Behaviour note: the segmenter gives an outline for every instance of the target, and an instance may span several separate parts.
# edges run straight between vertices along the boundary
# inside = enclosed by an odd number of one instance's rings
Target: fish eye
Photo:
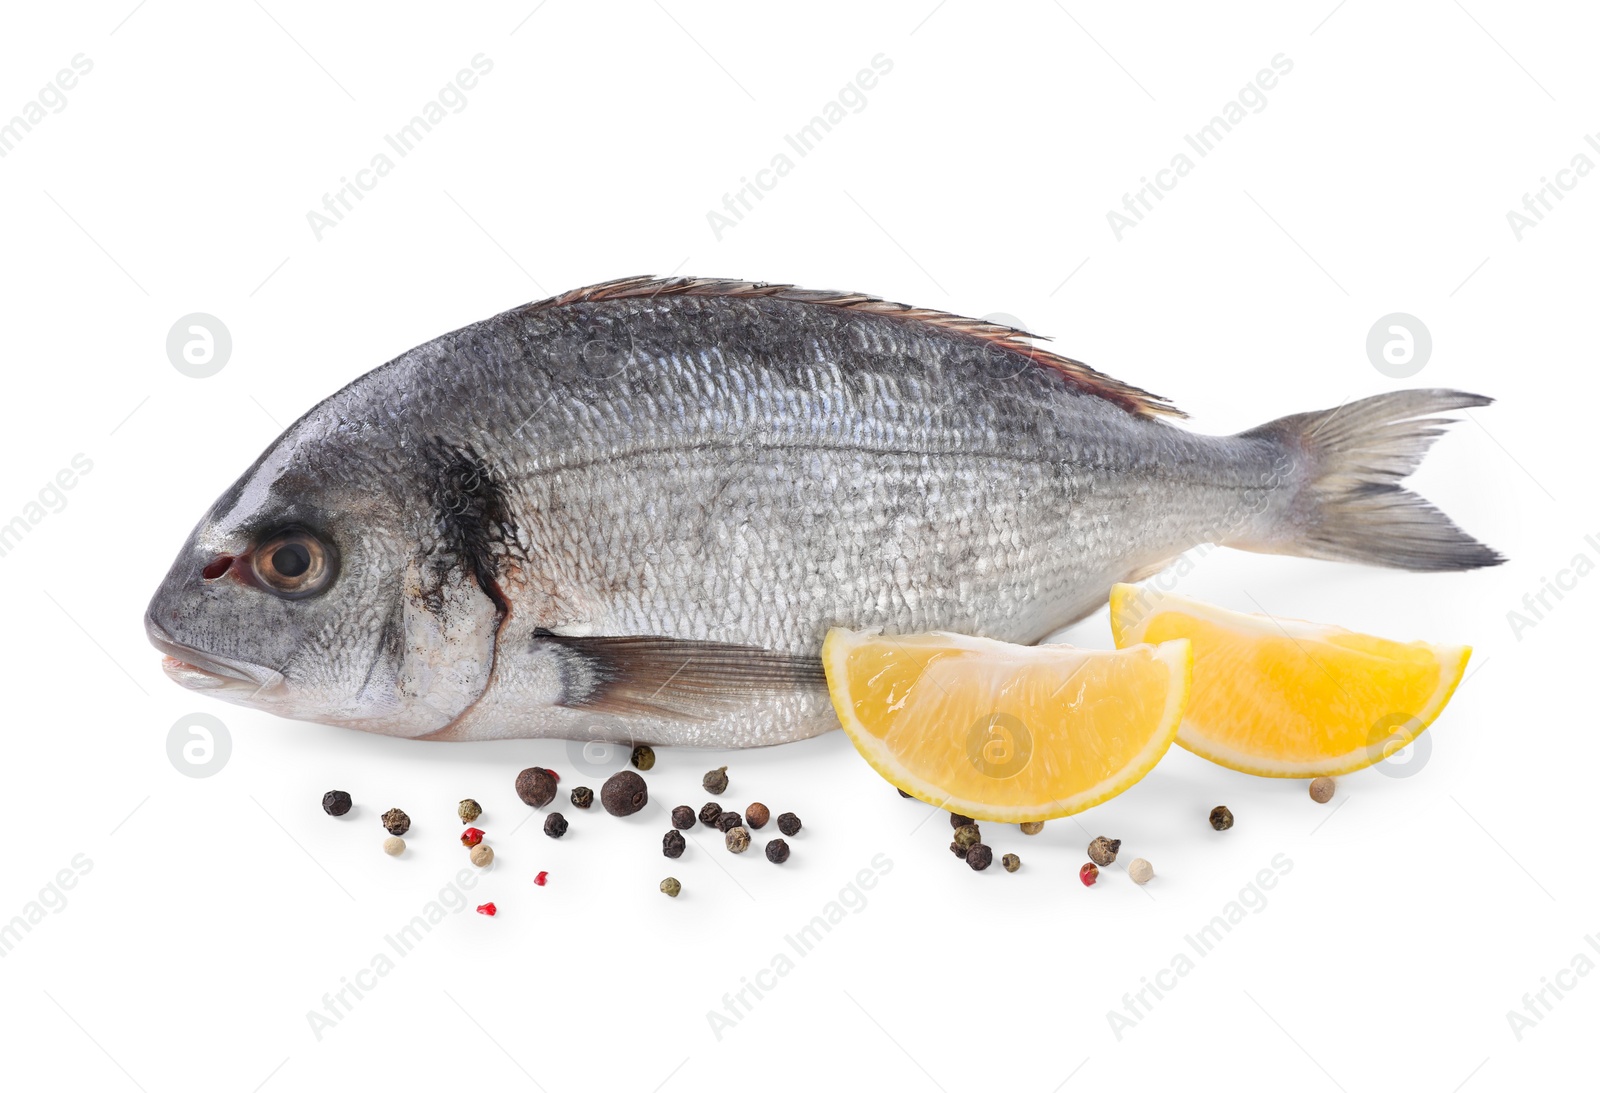
[[[260,582],[270,591],[285,598],[297,599],[313,595],[325,589],[336,574],[336,556],[330,546],[304,529],[290,528],[276,532],[262,541],[252,555],[253,570]]]

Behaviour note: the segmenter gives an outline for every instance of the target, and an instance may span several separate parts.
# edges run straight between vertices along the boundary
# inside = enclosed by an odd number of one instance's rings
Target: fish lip
[[[147,636],[153,646],[166,655],[163,661],[163,671],[176,682],[192,689],[217,689],[240,684],[248,685],[259,691],[282,684],[284,676],[273,669],[213,653],[208,653],[177,642],[154,618],[147,615],[145,620]]]

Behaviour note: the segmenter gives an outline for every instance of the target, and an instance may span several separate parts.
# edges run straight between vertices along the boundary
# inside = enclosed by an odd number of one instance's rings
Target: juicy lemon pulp
[[[824,642],[823,657],[833,704],[851,741],[874,768],[895,786],[936,806],[979,819],[1006,823],[1045,820],[1078,812],[1122,792],[1154,767],[1176,735],[1189,685],[1189,645],[1182,640],[1115,651],[1086,650],[1060,645],[1027,647],[945,633],[889,637],[834,629]]]
[[[1186,638],[1193,643],[1194,685],[1177,739],[1184,748],[1227,767],[1264,776],[1305,777],[1341,774],[1366,767],[1413,740],[1439,715],[1462,677],[1471,649],[1396,642],[1323,624],[1237,613],[1152,589],[1118,584],[1111,592],[1111,626],[1118,646]]]

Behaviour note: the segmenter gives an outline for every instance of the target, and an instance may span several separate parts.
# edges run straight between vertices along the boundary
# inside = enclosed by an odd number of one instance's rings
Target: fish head
[[[500,606],[463,570],[428,547],[437,538],[435,514],[417,500],[424,495],[403,445],[373,451],[338,435],[308,435],[290,430],[217,501],[192,531],[150,603],[145,620],[148,638],[163,654],[166,675],[188,689],[281,716],[415,738],[445,727],[470,707],[489,685]]]

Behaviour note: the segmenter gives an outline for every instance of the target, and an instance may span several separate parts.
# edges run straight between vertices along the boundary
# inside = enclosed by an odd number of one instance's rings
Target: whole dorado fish
[[[1414,469],[1446,420],[1433,415],[1490,401],[1450,390],[1401,391],[1278,420],[1233,436],[1193,435],[1160,420],[1178,413],[1164,400],[1033,345],[1022,331],[858,295],[718,280],[629,278],[571,292],[448,333],[363,376],[297,420],[215,504],[190,535],[148,609],[146,629],[178,684],[285,716],[431,740],[556,737],[731,747],[793,741],[834,727],[818,654],[830,626],[917,632],[940,629],[1031,644],[1104,604],[1112,583],[1146,578],[1198,543],[1425,570],[1467,569],[1503,560],[1397,481]]]

